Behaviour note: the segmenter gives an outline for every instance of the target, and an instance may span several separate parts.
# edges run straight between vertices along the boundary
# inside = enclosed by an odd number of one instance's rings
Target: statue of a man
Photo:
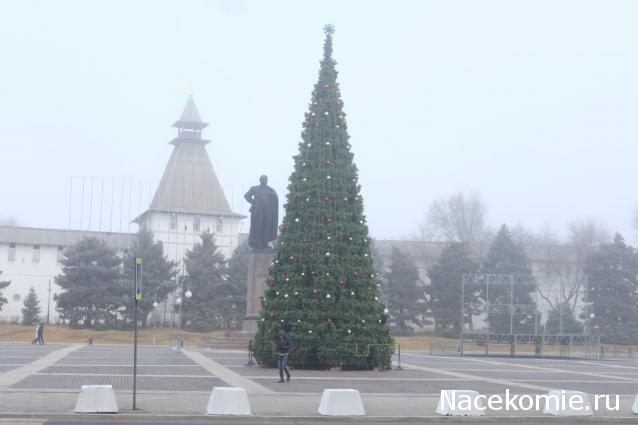
[[[267,185],[268,179],[266,175],[260,176],[260,185],[251,187],[244,197],[251,205],[250,212],[251,212],[249,236],[249,246],[254,249],[264,249],[268,248],[268,243],[277,238],[278,215],[278,197],[274,189]]]

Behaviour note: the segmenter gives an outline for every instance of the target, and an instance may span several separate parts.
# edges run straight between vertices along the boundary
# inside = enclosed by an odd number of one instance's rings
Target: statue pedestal
[[[242,324],[242,331],[254,334],[257,330],[257,322],[261,308],[261,302],[260,297],[263,295],[267,285],[268,270],[273,259],[274,251],[270,249],[251,249],[249,253],[248,266],[246,309],[246,315]]]

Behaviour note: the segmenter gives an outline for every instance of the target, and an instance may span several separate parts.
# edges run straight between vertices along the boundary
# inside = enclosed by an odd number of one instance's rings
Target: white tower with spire
[[[228,259],[238,245],[240,221],[245,217],[232,211],[220,185],[205,147],[210,141],[202,139],[202,130],[209,124],[202,121],[191,95],[187,102],[180,119],[172,125],[178,129],[177,137],[170,142],[174,148],[149,208],[136,219],[141,229],[145,229],[153,233],[155,240],[162,241],[166,256],[172,260],[181,261],[186,250],[190,249],[199,240],[199,235],[203,230],[208,230],[215,235],[216,244]]]

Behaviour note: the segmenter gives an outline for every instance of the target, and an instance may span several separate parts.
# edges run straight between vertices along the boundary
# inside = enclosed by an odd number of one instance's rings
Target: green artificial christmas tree
[[[360,192],[343,109],[332,52],[333,27],[327,24],[324,55],[310,105],[303,124],[302,139],[289,182],[285,215],[268,279],[268,286],[262,299],[262,310],[254,346],[257,361],[272,364],[276,362],[275,337],[279,330],[287,331],[293,345],[289,361],[299,367],[326,367],[337,366],[361,368],[380,366],[389,367],[393,341],[389,334],[387,311],[380,300],[379,279],[374,267]]]

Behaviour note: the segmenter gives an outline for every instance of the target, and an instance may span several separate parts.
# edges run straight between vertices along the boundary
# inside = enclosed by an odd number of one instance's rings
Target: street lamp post
[[[184,300],[182,298],[182,294],[186,299],[190,299],[192,297],[192,293],[188,287],[184,292],[184,285],[186,281],[190,281],[189,277],[183,276],[180,281],[178,287],[179,291],[179,295],[176,295],[175,302],[174,300],[174,305],[180,305],[180,310],[177,324],[178,328],[177,332],[179,335],[181,331],[182,321],[183,305]],[[176,345],[179,350],[179,341],[176,341]],[[175,311],[175,307],[173,310]]]

